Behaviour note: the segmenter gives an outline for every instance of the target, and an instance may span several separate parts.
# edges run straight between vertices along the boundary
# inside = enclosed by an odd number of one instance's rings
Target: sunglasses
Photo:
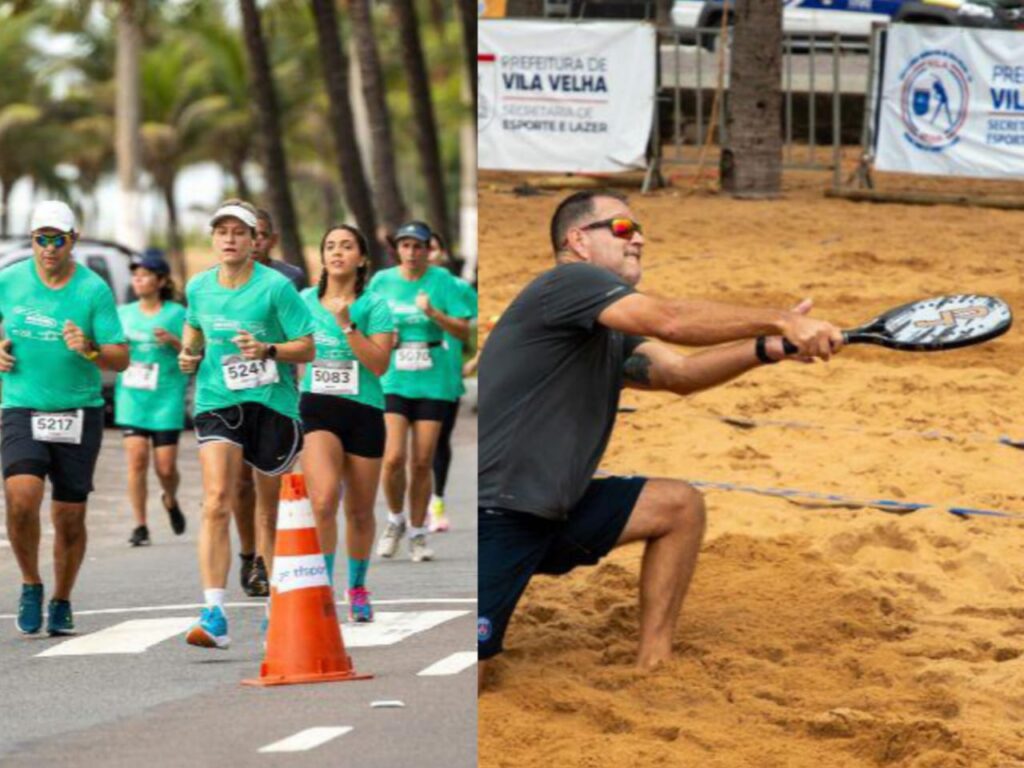
[[[36,244],[43,248],[49,247],[51,245],[57,248],[61,248],[65,245],[69,238],[69,236],[65,234],[52,235],[54,236],[42,235],[37,235],[34,237]]]
[[[603,228],[608,228],[614,237],[622,239],[631,239],[635,233],[643,234],[643,229],[640,223],[628,218],[613,218],[599,221],[580,227],[583,230],[589,230]]]

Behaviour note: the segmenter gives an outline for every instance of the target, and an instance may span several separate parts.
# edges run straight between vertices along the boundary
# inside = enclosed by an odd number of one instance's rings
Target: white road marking
[[[194,610],[198,613],[205,605],[197,602],[187,604],[176,604],[105,609],[77,610],[73,611],[75,616],[141,613],[169,611]],[[477,604],[476,598],[410,598],[408,599],[373,600],[374,606],[385,605],[428,604]],[[248,602],[225,602],[225,608],[265,608],[265,600]],[[0,620],[16,618],[16,614],[0,614]],[[338,601],[336,606],[347,606],[346,602]]]
[[[451,610],[445,611],[376,612],[372,623],[347,623],[342,625],[343,638],[347,648],[360,648],[393,645],[412,635],[437,626],[450,620],[466,615],[470,611]]]
[[[404,708],[405,706],[404,702],[397,700],[380,700],[371,702],[371,708]]]
[[[457,674],[477,663],[477,653],[472,651],[467,652],[456,652],[447,657],[436,662],[418,673],[418,676],[435,676],[452,675]]]
[[[172,617],[169,618],[129,620],[96,632],[62,642],[38,654],[37,657],[70,656],[101,654],[119,654],[142,653],[152,646],[177,635],[184,633],[195,620],[193,617]]]
[[[296,752],[309,750],[318,747],[331,740],[343,736],[354,729],[349,726],[341,726],[337,727],[314,727],[306,729],[286,738],[263,747],[258,750],[259,753]]]

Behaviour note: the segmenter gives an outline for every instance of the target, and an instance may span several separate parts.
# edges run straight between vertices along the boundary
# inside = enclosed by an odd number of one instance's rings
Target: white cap
[[[211,218],[209,224],[211,228],[215,227],[218,221],[223,218],[230,217],[237,218],[250,228],[257,229],[257,218],[254,213],[241,205],[233,204],[224,205],[217,209]]]
[[[76,231],[76,225],[74,213],[65,202],[54,200],[48,200],[37,203],[32,213],[30,231],[34,232],[43,229],[55,229],[65,233]]]

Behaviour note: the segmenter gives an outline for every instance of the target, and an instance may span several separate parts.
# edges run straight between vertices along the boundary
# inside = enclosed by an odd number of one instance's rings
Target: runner
[[[390,511],[388,524],[378,544],[377,555],[387,558],[393,557],[403,536],[408,532],[410,556],[414,562],[431,560],[434,554],[427,544],[426,517],[431,488],[431,471],[438,438],[447,408],[447,398],[452,388],[449,361],[442,347],[443,333],[447,332],[464,341],[468,338],[470,309],[464,305],[454,277],[447,270],[427,264],[427,250],[431,232],[423,222],[411,222],[400,227],[393,238],[400,261],[399,266],[376,273],[369,288],[387,299],[398,332],[397,345],[382,383],[385,395],[387,436],[384,463],[384,490]],[[410,520],[406,519],[404,509],[407,488]],[[411,450],[406,448],[411,434]]]
[[[782,336],[799,347],[798,359],[828,358],[842,346],[841,331],[829,323],[804,317],[811,304],[804,301],[794,312],[750,309],[711,302],[657,299],[637,292],[644,239],[625,198],[612,191],[585,191],[567,197],[556,209],[549,228],[557,266],[532,281],[504,312],[485,343],[480,363],[479,584],[478,652],[482,661],[479,679],[482,687],[488,660],[503,650],[503,638],[515,606],[534,573],[563,574],[578,566],[595,564],[614,547],[641,540],[647,544],[640,578],[639,667],[649,669],[670,658],[674,628],[698,557],[705,524],[703,496],[686,482],[638,477],[592,478],[611,435],[622,385],[687,394],[717,386],[751,369],[783,359]],[[690,346],[723,345],[688,357],[644,336]]]
[[[128,369],[117,377],[115,388],[115,422],[122,427],[127,462],[129,497],[136,525],[129,540],[132,546],[150,545],[146,514],[147,494],[147,476],[150,460],[150,443],[153,447],[153,465],[162,489],[162,504],[168,513],[172,530],[177,536],[185,532],[186,520],[178,505],[177,493],[180,477],[177,468],[178,441],[185,419],[185,395],[188,379],[177,367],[186,308],[173,300],[175,293],[169,266],[159,251],[149,250],[139,262],[131,264],[133,290],[140,300],[119,308],[118,313],[129,343],[130,361]]]
[[[0,312],[7,338],[0,343],[0,371],[2,375],[2,441],[0,449],[5,488],[7,533],[23,580],[16,627],[24,634],[35,634],[41,630],[44,589],[39,570],[40,514],[46,476],[51,480],[54,535],[54,589],[47,608],[47,632],[52,636],[74,633],[71,593],[86,550],[86,508],[103,433],[104,406],[100,369],[124,371],[130,358],[111,289],[98,275],[74,262],[72,252],[78,236],[74,214],[63,201],[42,201],[35,206],[31,219],[33,258],[0,270]]]
[[[212,242],[221,263],[191,279],[186,290],[188,307],[179,364],[184,373],[197,373],[195,419],[203,478],[203,516],[199,539],[199,557],[205,605],[200,618],[187,632],[188,643],[205,647],[227,648],[230,642],[224,606],[225,587],[230,565],[229,522],[243,462],[256,468],[257,523],[268,566],[271,570],[276,524],[276,513],[281,474],[289,470],[302,446],[302,435],[298,417],[298,395],[291,363],[309,362],[314,358],[313,324],[307,308],[292,285],[284,277],[250,258],[257,222],[256,211],[250,204],[234,200],[223,203],[211,218]]]
[[[384,397],[379,378],[387,369],[394,340],[394,325],[386,300],[366,290],[369,272],[368,245],[360,230],[343,224],[327,230],[320,244],[322,271],[318,285],[302,293],[315,322],[316,360],[306,368],[301,387],[300,409],[305,437],[302,465],[317,524],[318,535],[327,562],[329,579],[333,585],[335,553],[337,548],[337,514],[342,480],[344,484],[349,617],[351,621],[370,622],[374,616],[365,582],[375,533],[374,506],[380,479],[385,440]]]
[[[264,557],[257,554],[257,549],[264,550],[258,544],[255,525],[256,499],[253,471],[248,465],[243,465],[240,473],[236,503],[233,511],[240,544],[240,580],[243,590],[247,595],[256,597],[269,595],[269,580]],[[284,275],[300,292],[309,287],[305,272],[291,264],[270,257],[280,238],[274,230],[271,213],[263,209],[256,209],[257,224],[252,253],[254,260]],[[276,499],[274,499],[275,509],[266,513],[276,515]],[[237,203],[241,201],[233,200],[225,202]]]
[[[429,506],[429,531],[434,532],[447,532],[450,528],[450,522],[445,513],[444,493],[452,457],[451,439],[457,419],[462,397],[465,393],[463,366],[464,342],[451,334],[445,331],[442,347],[448,355],[450,368],[450,381],[453,387],[446,401],[446,408],[433,464],[434,487]],[[433,232],[431,236],[428,260],[431,265],[451,270],[452,260],[443,240],[439,234]],[[472,310],[471,321],[476,319],[478,302],[475,289],[467,282],[457,277],[455,279],[463,301]],[[469,339],[474,339],[471,331]]]

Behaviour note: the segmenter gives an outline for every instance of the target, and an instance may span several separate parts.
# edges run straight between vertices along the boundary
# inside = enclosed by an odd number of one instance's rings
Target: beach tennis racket
[[[941,351],[983,343],[1004,334],[1012,326],[1012,314],[1008,305],[998,298],[982,295],[964,294],[937,297],[913,302],[893,308],[866,324],[843,332],[845,344],[873,344],[904,351]],[[797,347],[784,339],[784,349],[789,354],[796,353]]]

